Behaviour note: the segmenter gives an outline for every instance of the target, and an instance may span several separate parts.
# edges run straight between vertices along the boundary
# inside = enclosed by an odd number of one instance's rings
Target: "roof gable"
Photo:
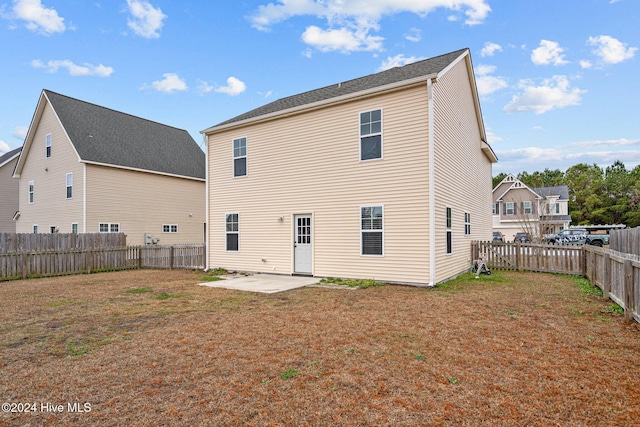
[[[18,157],[23,147],[19,147],[4,154],[0,156],[0,167],[1,167],[8,163],[15,158]]]
[[[301,107],[329,101],[371,90],[380,89],[392,85],[417,79],[425,79],[429,76],[435,77],[450,66],[464,54],[468,52],[468,49],[462,49],[457,51],[413,63],[400,67],[395,67],[379,73],[373,74],[280,99],[215,125],[201,132],[206,133],[232,124],[282,113]]]
[[[47,90],[43,91],[25,142],[25,154],[35,131],[30,128],[37,126],[45,104],[50,104],[79,157],[81,162],[91,163],[191,178],[205,179],[205,154],[186,131],[134,116],[76,99]]]

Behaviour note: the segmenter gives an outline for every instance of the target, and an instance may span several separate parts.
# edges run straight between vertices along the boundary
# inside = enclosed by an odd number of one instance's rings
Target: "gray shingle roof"
[[[21,151],[22,147],[19,147],[4,154],[0,156],[0,166],[4,165],[3,164]]]
[[[195,178],[205,179],[205,155],[187,131],[179,129],[79,100],[47,90],[43,91],[54,109],[81,159],[87,161]]]
[[[559,199],[568,200],[569,198],[569,191],[568,186],[564,185],[559,186],[533,188],[531,189],[539,195],[544,197],[555,196],[559,196]]]
[[[256,118],[260,116],[338,97],[415,78],[439,73],[467,50],[467,48],[399,67],[392,68],[382,72],[362,77],[280,99],[240,115],[220,123],[212,127],[221,126],[248,119]]]

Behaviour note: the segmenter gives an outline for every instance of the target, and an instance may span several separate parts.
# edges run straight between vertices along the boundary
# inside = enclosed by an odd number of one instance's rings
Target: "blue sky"
[[[217,2],[188,0],[0,0],[0,50],[3,59],[0,74],[0,154],[21,145],[43,88],[189,131],[199,145],[203,141],[198,131],[276,99],[369,74],[394,66],[468,47],[471,51],[489,141],[500,160],[494,167],[494,174],[570,167],[581,162],[605,167],[619,159],[630,169],[640,163],[640,1],[634,0],[247,0]]]

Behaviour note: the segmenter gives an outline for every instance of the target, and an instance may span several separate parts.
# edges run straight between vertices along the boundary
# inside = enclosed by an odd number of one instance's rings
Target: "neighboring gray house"
[[[517,232],[526,232],[535,237],[541,237],[547,234],[554,234],[570,226],[571,220],[568,210],[569,190],[566,185],[560,186],[530,188],[519,180],[513,175],[509,175],[493,189],[493,231],[499,231],[503,233],[507,241],[512,241]]]
[[[17,218],[17,232],[27,233],[34,232],[123,232],[128,235],[127,243],[144,244],[148,233],[160,243],[200,243],[204,241],[205,205],[205,155],[187,131],[130,115],[53,92],[45,89],[40,97],[15,170],[15,177],[19,178],[20,203]]]
[[[0,156],[0,233],[15,233],[16,229],[16,225],[13,219],[19,207],[19,199],[18,180],[13,178],[14,169],[21,151],[21,147],[10,151]]]

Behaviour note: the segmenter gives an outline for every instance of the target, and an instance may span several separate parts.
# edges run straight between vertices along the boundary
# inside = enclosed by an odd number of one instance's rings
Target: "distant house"
[[[143,244],[156,238],[159,243],[198,243],[204,241],[205,205],[205,155],[189,134],[185,131],[62,95],[45,89],[41,94],[15,170],[15,177],[19,178],[20,203],[17,218],[17,231],[22,233],[121,232],[127,234],[127,244]]]
[[[469,269],[470,242],[491,237],[491,164],[497,160],[486,139],[469,49],[462,50],[275,101],[202,131],[208,142],[208,265],[257,272],[360,278],[432,286]]]
[[[502,232],[507,240],[512,240],[517,232],[526,232],[535,237],[541,237],[547,234],[554,234],[570,226],[571,220],[568,210],[569,192],[567,185],[559,186],[530,188],[519,180],[513,175],[509,175],[493,189],[493,230]]]
[[[20,154],[21,148],[17,148],[1,155],[0,156],[0,233],[16,233],[16,225],[13,219],[19,208],[19,199],[18,180],[13,178],[14,169]]]

